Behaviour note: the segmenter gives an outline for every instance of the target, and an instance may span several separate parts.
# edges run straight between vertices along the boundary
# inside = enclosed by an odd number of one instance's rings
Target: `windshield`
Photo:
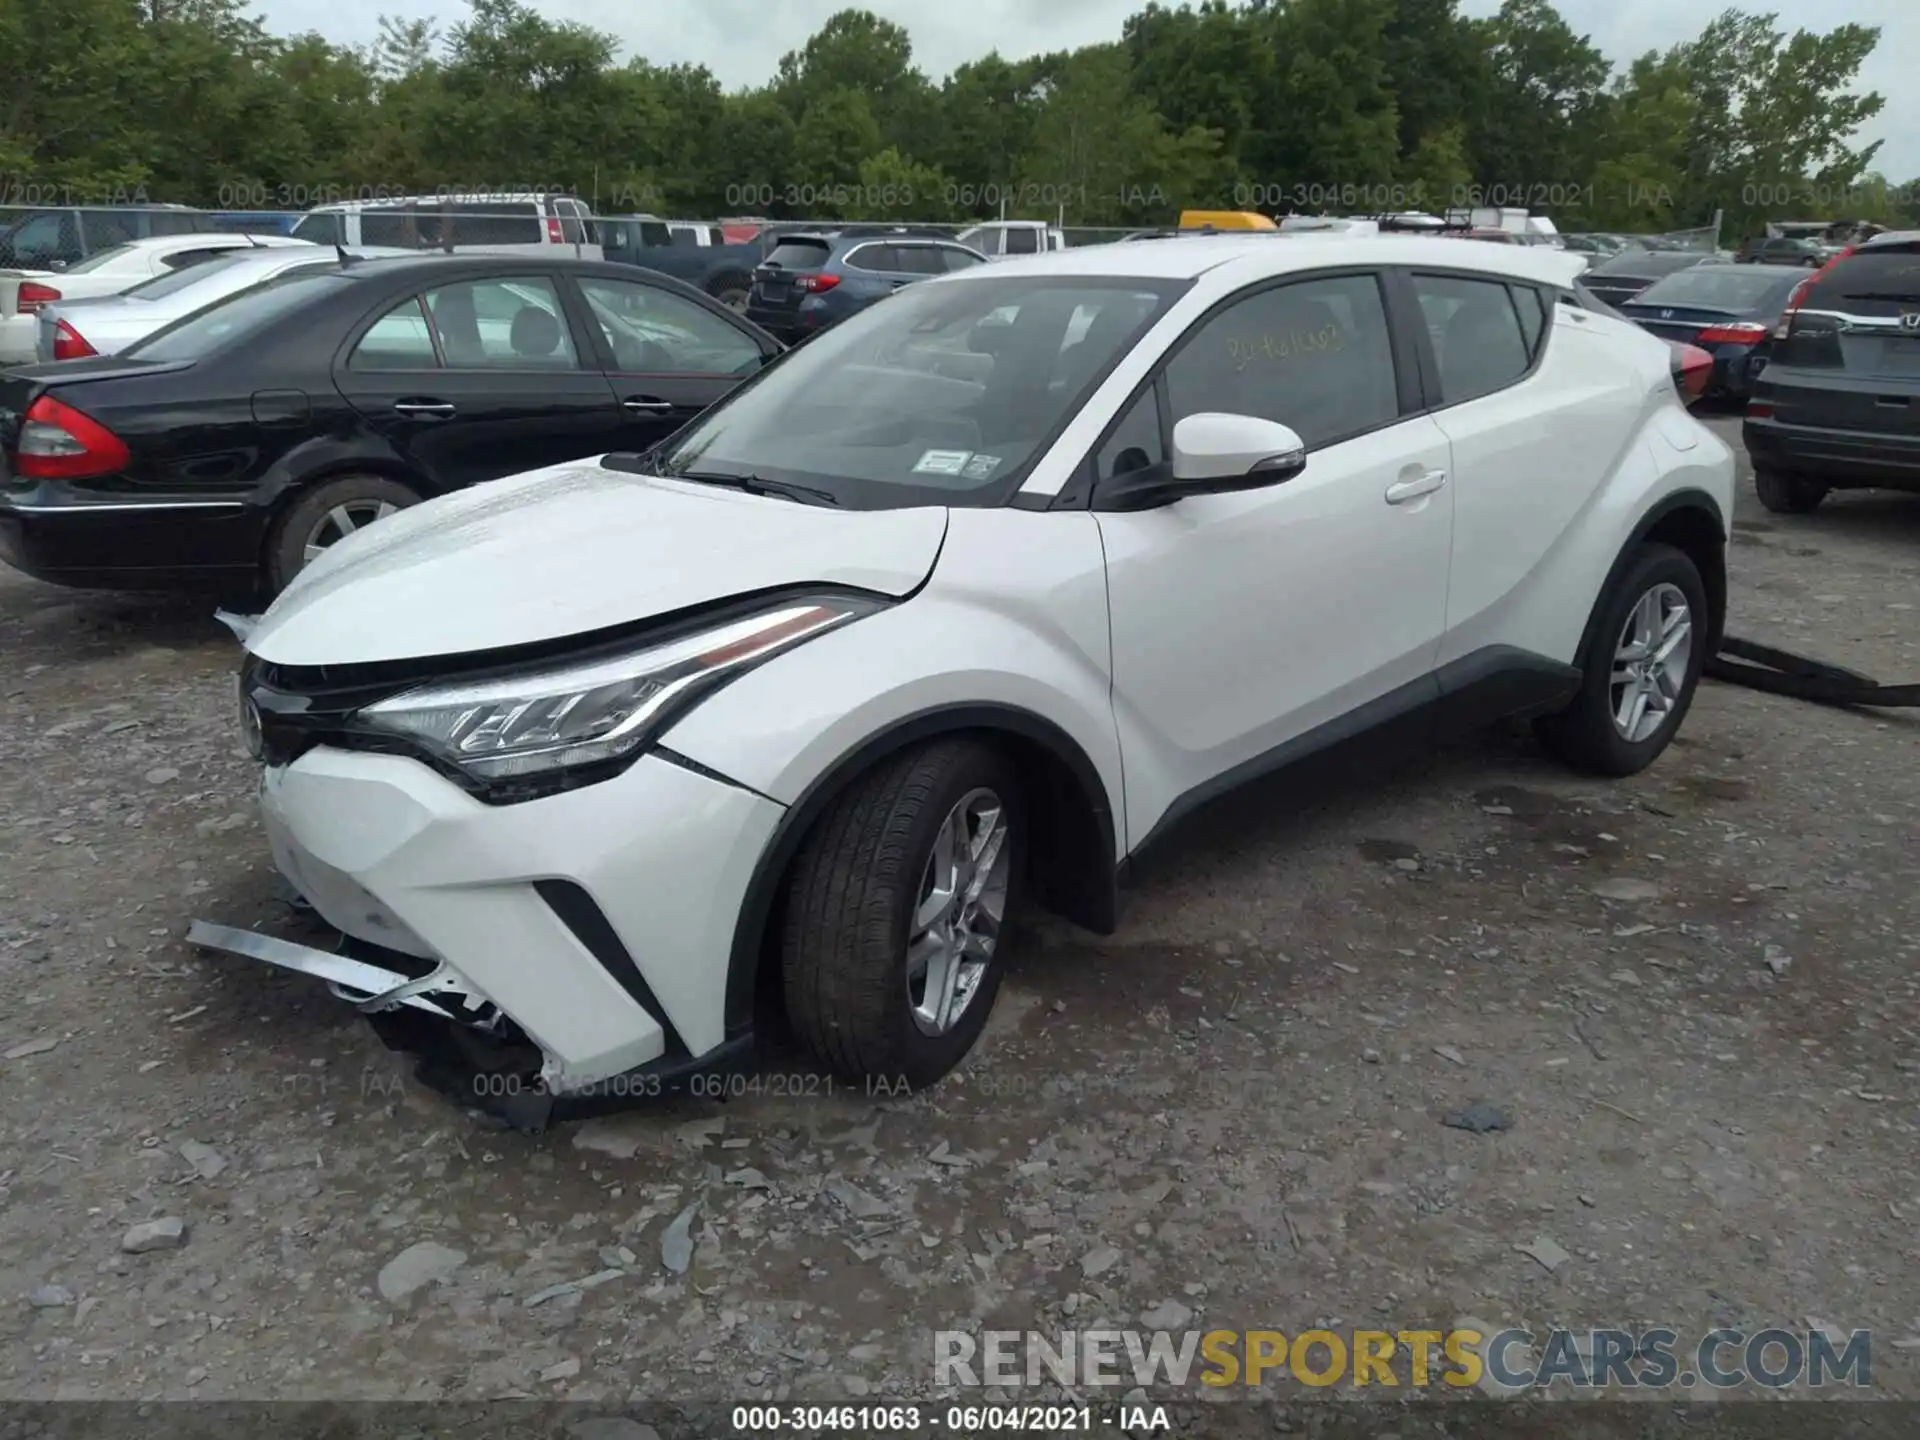
[[[136,248],[132,243],[122,243],[99,251],[88,258],[68,267],[66,274],[82,274],[99,270],[134,252]]]
[[[751,476],[829,491],[846,507],[875,509],[922,504],[996,504],[1006,496],[1124,349],[1191,283],[1116,277],[1045,277],[927,281],[908,287],[801,346],[669,442],[654,458],[662,472]]]
[[[1727,312],[1742,312],[1763,308],[1768,300],[1777,295],[1781,300],[1805,275],[1804,271],[1790,271],[1784,276],[1771,268],[1756,269],[1750,266],[1688,268],[1659,280],[1635,297],[1636,306],[1705,308]]]
[[[287,275],[228,296],[161,329],[126,349],[127,358],[161,362],[199,359],[236,340],[251,336],[267,325],[325,293],[331,287],[351,282],[336,272]]]
[[[240,255],[250,252],[237,252],[231,255],[212,257],[196,265],[187,266],[135,285],[123,293],[128,296],[150,301],[164,298],[176,292],[201,283],[216,272],[229,269],[240,262]]]

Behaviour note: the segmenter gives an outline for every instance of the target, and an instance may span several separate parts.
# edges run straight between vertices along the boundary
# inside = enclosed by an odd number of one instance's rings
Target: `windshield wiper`
[[[803,503],[816,503],[832,506],[839,506],[839,497],[824,489],[768,479],[752,474],[739,475],[697,471],[672,471],[658,466],[658,473],[668,478],[738,489],[748,494],[780,497]]]

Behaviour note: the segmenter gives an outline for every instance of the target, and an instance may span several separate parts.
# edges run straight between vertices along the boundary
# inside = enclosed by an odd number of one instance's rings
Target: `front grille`
[[[316,745],[338,742],[346,733],[352,717],[359,710],[402,691],[418,681],[394,675],[375,680],[355,677],[342,680],[318,668],[296,670],[273,666],[249,656],[241,671],[242,690],[259,715],[262,759],[270,767],[287,765]]]

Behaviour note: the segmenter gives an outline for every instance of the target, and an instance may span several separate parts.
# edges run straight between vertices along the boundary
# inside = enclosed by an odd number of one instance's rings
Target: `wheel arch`
[[[440,492],[438,488],[424,482],[421,476],[395,456],[376,454],[366,455],[340,455],[321,460],[310,468],[288,473],[281,477],[264,506],[265,522],[261,530],[257,563],[263,570],[270,563],[272,551],[278,540],[281,526],[291,508],[317,487],[345,477],[364,475],[390,481],[405,486],[425,501]]]
[[[1590,657],[1606,600],[1641,544],[1666,543],[1686,554],[1699,570],[1708,600],[1709,653],[1717,649],[1725,630],[1727,599],[1726,547],[1729,527],[1718,503],[1707,491],[1690,487],[1664,496],[1641,516],[1620,548],[1596,597],[1573,663],[1583,671]]]
[[[804,841],[832,802],[855,780],[911,746],[964,735],[983,738],[1002,748],[1018,766],[1028,811],[1028,877],[1040,906],[1098,934],[1112,933],[1118,922],[1117,836],[1113,804],[1090,756],[1063,728],[1034,712],[1009,704],[989,702],[937,706],[896,720],[838,757],[817,776],[786,811],[755,866],[735,927],[726,985],[726,1030],[732,1036],[751,1025],[763,997],[777,988],[776,922],[783,884]]]

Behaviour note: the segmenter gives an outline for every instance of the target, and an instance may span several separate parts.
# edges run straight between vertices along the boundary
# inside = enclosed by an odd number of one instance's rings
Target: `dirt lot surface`
[[[1,572],[0,597],[0,1394],[10,1397],[775,1399],[929,1396],[933,1331],[974,1326],[1333,1329],[1522,1324],[1871,1328],[1875,1391],[1919,1398],[1920,1278],[1920,715],[1842,713],[1709,684],[1662,762],[1627,784],[1570,779],[1519,734],[1488,737],[1422,767],[1311,802],[1255,792],[1206,817],[1132,896],[1123,930],[1105,942],[1046,927],[1017,956],[987,1040],[962,1075],[920,1098],[821,1092],[679,1102],[534,1138],[490,1129],[410,1081],[405,1065],[316,983],[185,946],[189,918],[284,927],[231,717],[234,644],[199,605],[62,591]],[[1892,680],[1920,680],[1920,501],[1853,494],[1795,521],[1760,513],[1745,481],[1733,552],[1733,629]],[[1508,1112],[1511,1129],[1473,1134],[1442,1121],[1476,1100]],[[131,1227],[177,1219],[146,1253],[125,1253]]]

